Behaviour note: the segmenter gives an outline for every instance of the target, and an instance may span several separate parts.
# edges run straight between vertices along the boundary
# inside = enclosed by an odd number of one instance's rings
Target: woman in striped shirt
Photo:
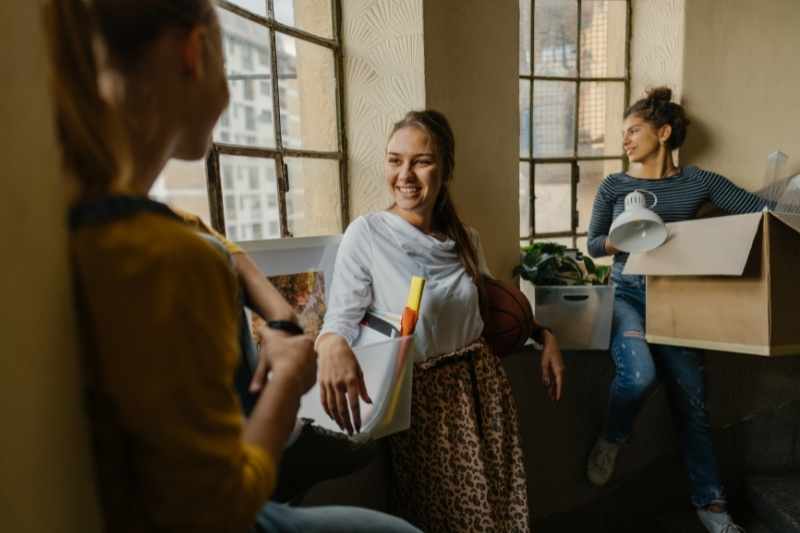
[[[698,352],[686,348],[648,344],[645,340],[645,282],[643,276],[622,274],[628,254],[616,249],[608,240],[609,229],[614,218],[623,212],[625,195],[635,190],[645,190],[659,198],[653,209],[667,223],[695,218],[701,205],[709,201],[727,213],[743,213],[759,211],[766,205],[766,201],[736,186],[723,176],[691,166],[676,167],[671,153],[683,144],[689,122],[682,107],[671,101],[671,89],[662,87],[648,91],[647,96],[626,109],[623,128],[623,146],[631,164],[630,171],[610,175],[601,184],[594,202],[588,242],[589,253],[594,257],[613,255],[612,283],[616,286],[612,332],[611,353],[616,369],[612,383],[606,424],[589,457],[587,472],[590,481],[598,486],[607,483],[613,474],[618,452],[631,433],[634,420],[649,392],[660,377],[667,385],[671,407],[677,411],[682,451],[689,473],[693,503],[704,526],[713,533],[732,533],[743,530],[732,521],[726,510],[726,499],[720,480],[713,448],[705,397],[702,360]]]

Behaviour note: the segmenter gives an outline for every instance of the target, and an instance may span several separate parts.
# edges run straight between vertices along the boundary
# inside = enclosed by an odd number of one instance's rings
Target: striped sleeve
[[[773,203],[754,194],[747,191],[733,183],[728,179],[716,173],[695,168],[696,173],[702,182],[705,183],[710,200],[718,207],[728,213],[735,214],[741,214],[761,211],[764,207],[774,207]]]
[[[613,218],[614,203],[616,198],[615,188],[613,182],[614,175],[611,175],[604,179],[600,186],[594,200],[592,211],[591,219],[588,231],[588,241],[587,245],[589,254],[595,258],[609,255],[605,248],[605,243]]]

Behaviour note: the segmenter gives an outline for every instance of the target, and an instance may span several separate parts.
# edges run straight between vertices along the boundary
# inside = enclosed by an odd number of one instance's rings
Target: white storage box
[[[553,331],[562,350],[605,350],[609,349],[613,308],[614,287],[610,285],[596,286],[589,285],[573,286],[535,286],[525,280],[520,280],[520,289],[530,301],[536,321]]]

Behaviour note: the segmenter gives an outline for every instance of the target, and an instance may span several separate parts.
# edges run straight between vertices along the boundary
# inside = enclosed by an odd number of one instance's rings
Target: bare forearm
[[[238,274],[254,311],[267,320],[296,320],[295,314],[292,308],[279,292],[266,278],[264,274],[250,257],[242,252],[233,255]]]
[[[286,379],[273,376],[263,391],[250,417],[245,423],[243,439],[247,442],[261,447],[278,463],[289,436],[295,426],[297,413],[300,405],[301,387],[296,380],[290,377]]]

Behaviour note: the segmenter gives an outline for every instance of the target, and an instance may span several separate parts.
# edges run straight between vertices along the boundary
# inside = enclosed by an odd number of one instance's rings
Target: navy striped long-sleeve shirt
[[[588,232],[588,251],[591,256],[596,257],[606,256],[605,243],[612,221],[624,211],[624,200],[627,194],[637,189],[652,192],[659,199],[653,209],[666,223],[694,219],[701,205],[709,201],[724,211],[733,214],[756,212],[771,204],[767,201],[737,186],[723,176],[691,166],[686,166],[677,175],[655,180],[635,178],[623,173],[612,174],[605,178],[599,187],[593,206],[592,216]],[[629,254],[621,252],[614,256],[614,263],[625,263]],[[652,195],[645,194],[648,206],[652,205]]]

